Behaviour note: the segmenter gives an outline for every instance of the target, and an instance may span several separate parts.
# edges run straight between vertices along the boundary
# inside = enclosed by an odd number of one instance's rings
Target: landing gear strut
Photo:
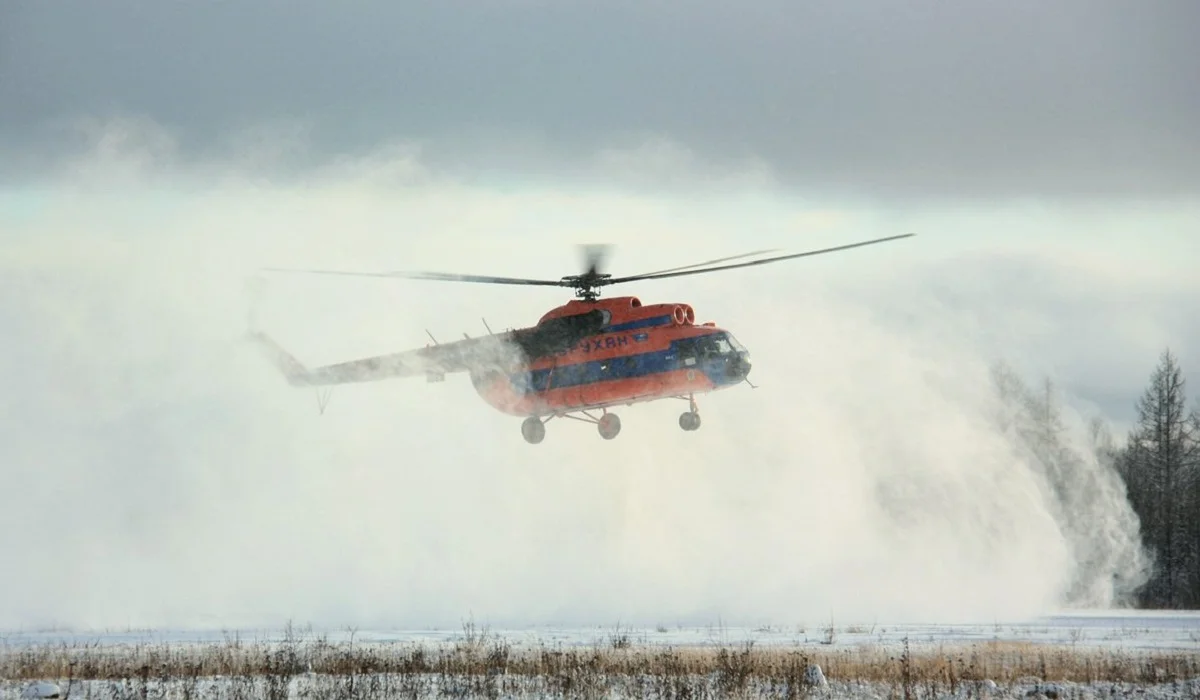
[[[606,411],[598,418],[585,411],[581,411],[584,417],[567,414],[562,414],[561,417],[595,424],[601,437],[606,440],[612,440],[620,433],[621,423],[618,416]],[[552,415],[543,420],[536,416],[527,417],[522,423],[521,429],[522,435],[529,444],[537,444],[543,441],[546,431],[544,424],[556,416]]]
[[[612,440],[618,435],[621,429],[621,423],[619,417],[613,413],[608,413],[606,409],[602,409],[602,415],[598,418],[594,416],[586,410],[580,412],[584,417],[573,416],[568,414],[563,417],[585,422],[596,423],[599,434],[604,440]]]
[[[701,426],[701,420],[693,395],[689,395],[687,400],[689,401],[689,410],[679,416],[679,424],[682,429],[686,431],[695,431]]]

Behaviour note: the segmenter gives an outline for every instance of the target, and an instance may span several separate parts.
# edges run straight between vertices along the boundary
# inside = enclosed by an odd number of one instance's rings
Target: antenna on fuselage
[[[494,335],[493,331],[487,323],[485,318],[481,318],[482,321],[489,334],[490,335]]]
[[[428,329],[425,330],[427,334],[431,339],[434,343],[436,345],[440,345],[440,344],[432,335]]]

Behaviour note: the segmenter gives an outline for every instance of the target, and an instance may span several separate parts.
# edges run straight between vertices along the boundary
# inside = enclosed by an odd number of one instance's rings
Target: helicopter
[[[608,246],[585,246],[585,271],[555,280],[428,272],[361,272],[313,269],[265,268],[271,272],[382,277],[489,284],[563,287],[573,289],[576,297],[546,312],[535,325],[472,338],[434,344],[419,348],[308,369],[262,331],[249,331],[250,338],[261,345],[289,384],[303,388],[421,376],[432,382],[443,382],[447,374],[466,372],[475,391],[491,408],[521,419],[521,435],[531,445],[544,441],[547,423],[559,417],[595,424],[602,439],[613,440],[621,431],[620,417],[610,409],[663,399],[680,399],[689,403],[677,422],[684,431],[697,431],[702,424],[695,396],[750,383],[750,353],[731,332],[711,322],[697,323],[694,308],[685,302],[644,303],[637,295],[600,299],[601,287],[736,269],[878,244],[915,236],[909,233],[814,250],[729,264],[720,264],[777,251],[756,251],[658,271],[618,277],[600,271]]]

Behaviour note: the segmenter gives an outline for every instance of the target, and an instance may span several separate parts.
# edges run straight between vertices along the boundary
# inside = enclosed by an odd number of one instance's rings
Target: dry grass
[[[831,683],[870,683],[893,689],[895,697],[953,692],[989,678],[1001,686],[1036,679],[1053,682],[1159,684],[1200,678],[1200,652],[1141,652],[1050,647],[1026,643],[992,642],[915,650],[863,647],[652,647],[622,642],[589,648],[516,647],[472,632],[455,644],[435,647],[396,643],[329,642],[325,638],[288,635],[280,642],[245,642],[232,639],[216,644],[0,646],[0,677],[12,680],[103,681],[115,696],[200,697],[208,678],[244,684],[240,697],[284,698],[297,679],[320,680],[304,695],[338,697],[415,697],[428,693],[457,697],[528,693],[593,697],[615,691],[645,697],[697,697],[768,694],[780,697],[797,696],[808,686],[803,679],[810,664],[818,664]]]

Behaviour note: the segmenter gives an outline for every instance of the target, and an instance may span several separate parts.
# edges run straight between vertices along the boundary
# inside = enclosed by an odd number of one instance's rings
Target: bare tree
[[[1200,607],[1200,400],[1190,416],[1190,427],[1193,438],[1191,460],[1187,470],[1191,480],[1190,496],[1185,512],[1187,531],[1190,541],[1191,557],[1191,607]]]
[[[1026,409],[1031,420],[1030,433],[1028,443],[1045,469],[1045,475],[1059,502],[1067,502],[1069,485],[1067,481],[1068,466],[1077,458],[1064,444],[1063,433],[1065,429],[1058,398],[1053,382],[1049,378],[1045,378],[1039,391],[1027,391],[1025,399]]]
[[[1200,435],[1195,414],[1189,415],[1186,410],[1185,382],[1182,371],[1175,357],[1168,349],[1163,352],[1146,391],[1136,404],[1138,420],[1130,435],[1121,470],[1126,480],[1130,500],[1141,521],[1145,541],[1155,554],[1158,569],[1143,593],[1143,604],[1152,607],[1181,608],[1194,603],[1195,573],[1200,565],[1194,562],[1197,553],[1194,538],[1196,516],[1191,514],[1196,480],[1197,439]]]
[[[1116,469],[1122,452],[1115,442],[1109,422],[1100,416],[1095,416],[1088,422],[1088,433],[1093,453],[1104,468]]]

